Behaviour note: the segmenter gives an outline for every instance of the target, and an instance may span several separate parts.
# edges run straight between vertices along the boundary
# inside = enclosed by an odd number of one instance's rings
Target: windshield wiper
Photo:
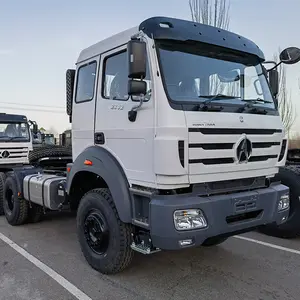
[[[214,95],[200,95],[199,98],[210,98],[206,100],[202,103],[205,104],[206,104],[212,101],[218,101],[226,99],[238,99],[241,97],[232,96],[221,94],[218,94]]]
[[[201,103],[202,104],[196,104],[193,108],[192,110],[195,111],[213,111],[218,112],[223,110],[224,108],[222,106],[210,105],[205,104]]]
[[[271,101],[269,101],[259,98],[255,99],[243,99],[240,101],[251,103],[255,103],[253,104],[261,102],[264,103],[274,103]]]
[[[252,113],[262,114],[266,114],[268,113],[266,109],[255,107],[254,108],[254,104],[260,103],[274,103],[271,101],[269,101],[259,98],[255,99],[243,99],[240,101],[245,102],[246,102],[243,106],[238,109],[238,112],[242,113],[243,112],[248,108],[250,109],[249,112]]]
[[[14,140],[15,139],[26,139],[26,137],[21,136],[17,136],[11,137],[7,135],[2,135],[4,136],[0,136],[0,139]]]
[[[21,139],[26,139],[26,137],[20,136],[16,136],[14,137],[9,137],[10,140]]]
[[[221,111],[225,108],[209,102],[214,101],[218,101],[226,99],[232,99],[241,98],[239,97],[230,96],[222,94],[218,94],[216,95],[201,95],[197,97],[202,98],[209,98],[199,104],[195,105],[193,108],[194,111],[200,111],[198,110],[205,111]],[[206,104],[210,103],[210,105],[209,106]]]

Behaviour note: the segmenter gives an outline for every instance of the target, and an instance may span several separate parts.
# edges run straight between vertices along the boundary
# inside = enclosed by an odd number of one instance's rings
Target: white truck
[[[0,169],[10,169],[12,166],[28,164],[29,162],[28,158],[28,154],[32,149],[32,136],[30,130],[30,121],[28,121],[26,116],[22,115],[12,114],[0,113]]]
[[[19,166],[28,165],[29,163],[29,153],[32,149],[32,137],[30,129],[31,120],[27,120],[27,117],[23,115],[13,114],[0,113],[0,215],[3,215],[3,192],[4,184],[6,177],[6,172],[10,171],[14,168]],[[37,129],[34,125],[33,129],[34,133]]]
[[[4,189],[4,211],[9,225],[26,224],[31,205],[36,204],[46,210],[77,210],[77,227],[79,244],[87,261],[94,269],[106,274],[117,273],[128,267],[132,259],[134,251],[149,254],[162,250],[177,250],[189,247],[217,245],[233,235],[250,231],[263,225],[284,223],[289,213],[289,188],[271,180],[286,160],[287,142],[277,107],[278,75],[275,67],[269,70],[262,66],[265,61],[264,55],[257,45],[242,36],[220,29],[188,21],[164,17],[155,17],[145,20],[138,26],[115,35],[85,49],[80,54],[75,69],[67,70],[66,77],[67,93],[67,113],[72,124],[72,162],[67,164],[65,172],[34,167],[15,168],[7,178]],[[300,60],[300,49],[288,48],[282,52],[280,63],[292,64]]]

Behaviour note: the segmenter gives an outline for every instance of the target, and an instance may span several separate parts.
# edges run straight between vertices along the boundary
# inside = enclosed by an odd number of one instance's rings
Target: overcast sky
[[[189,9],[188,0],[153,0],[149,1],[93,0],[80,1],[76,0],[0,0],[0,111],[26,114],[30,118],[36,120],[40,126],[47,128],[53,127],[60,132],[70,126],[65,111],[65,69],[73,68],[79,52],[84,48],[106,37],[123,30],[137,25],[145,18],[159,15],[187,19],[191,19]],[[230,17],[230,29],[255,41],[265,53],[268,59],[272,58],[274,53],[279,47],[284,48],[290,46],[300,47],[298,28],[295,23],[299,16],[300,6],[300,0],[231,0]],[[299,116],[292,130],[300,132],[300,96],[298,82],[300,75],[300,62],[296,65],[289,66],[287,71],[289,88]],[[48,109],[52,112],[43,112]]]

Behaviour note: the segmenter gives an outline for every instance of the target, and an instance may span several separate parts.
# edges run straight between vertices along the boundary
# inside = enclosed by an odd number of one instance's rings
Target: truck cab
[[[32,137],[28,122],[27,117],[23,115],[7,114],[1,113],[0,116],[0,169],[10,169],[14,166],[19,165],[24,165],[29,164],[28,157],[29,151],[33,150],[32,149]]]
[[[191,22],[160,18],[153,18],[143,22],[139,28],[128,30],[83,50],[78,58],[77,65],[74,98],[72,102],[72,132],[74,160],[88,146],[99,145],[114,155],[124,170],[131,184],[169,190],[189,187],[194,184],[253,178],[272,177],[285,162],[287,147],[284,138],[284,129],[262,64],[265,59],[261,50],[252,42],[240,36],[215,28]],[[146,91],[141,107],[134,109],[139,103],[138,95],[128,95],[128,84],[137,80],[128,81],[130,73],[127,44],[135,34],[144,42],[146,54],[145,69],[142,82],[146,84]],[[244,144],[248,147],[247,155],[240,155]],[[130,114],[136,116],[131,121]]]
[[[287,142],[278,109],[278,74],[275,68],[266,70],[264,54],[255,43],[239,35],[213,27],[188,21],[162,17],[155,17],[143,21],[139,26],[120,33],[87,48],[80,53],[75,70],[67,70],[67,110],[72,126],[73,164],[69,166],[67,189],[68,195],[78,195],[77,185],[87,177],[91,182],[95,173],[101,180],[97,183],[109,189],[122,222],[134,224],[148,233],[150,238],[142,241],[137,238],[132,247],[137,251],[150,252],[154,249],[178,249],[191,246],[216,244],[237,233],[244,232],[268,223],[284,223],[288,215],[289,201],[289,188],[279,183],[274,184],[271,180],[286,160]],[[281,63],[291,64],[300,61],[299,49],[289,48],[281,53]]]
[[[35,135],[32,131],[32,135],[34,136],[33,143],[33,148],[37,148],[39,147],[56,145],[55,138],[53,133],[46,133],[42,132],[39,130]]]
[[[130,265],[134,251],[150,254],[163,250],[178,250],[190,247],[218,245],[234,234],[250,231],[266,224],[284,224],[289,214],[289,188],[279,182],[271,181],[280,166],[285,164],[288,145],[278,110],[278,74],[276,67],[266,70],[264,54],[255,43],[237,34],[202,24],[167,17],[154,17],[144,21],[136,27],[121,32],[83,50],[78,57],[76,68],[66,71],[66,108],[72,127],[72,163],[68,163],[65,172],[32,168],[20,171],[16,170],[14,179],[10,178],[5,189],[13,193],[11,185],[18,185],[21,196],[16,197],[24,207],[31,202],[45,209],[60,210],[66,207],[77,211],[77,233],[82,252],[90,265],[95,269],[105,274],[118,273]],[[292,64],[300,61],[300,49],[291,47],[281,52],[280,63]],[[26,222],[28,216],[9,213],[6,217],[12,226]]]

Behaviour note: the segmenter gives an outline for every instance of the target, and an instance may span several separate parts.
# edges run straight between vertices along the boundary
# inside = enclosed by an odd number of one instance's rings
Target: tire
[[[289,216],[286,222],[280,225],[272,224],[261,227],[257,230],[264,234],[281,238],[296,238],[300,233],[300,179],[300,170],[299,166],[294,165],[291,165],[280,168],[279,173],[275,176],[274,180],[280,180],[282,183],[290,188],[290,209]]]
[[[206,239],[208,240],[203,241],[205,242],[201,245],[205,247],[215,246],[220,244],[224,242],[229,238],[225,237],[227,238],[223,237],[224,238],[220,237],[213,237],[211,238]]]
[[[34,164],[40,159],[46,157],[63,157],[72,156],[72,148],[70,147],[65,147],[54,145],[48,145],[33,149],[29,154],[29,160],[30,164]]]
[[[4,188],[6,176],[6,174],[2,172],[0,172],[0,216],[4,215],[4,206],[3,208],[4,202]]]
[[[31,208],[29,205],[28,212],[28,223],[36,223],[41,221],[43,217],[44,212],[43,211],[43,207],[34,203],[31,203]]]
[[[4,187],[4,206],[3,204],[4,211],[7,221],[9,224],[14,226],[19,225],[26,223],[28,216],[28,204],[27,200],[18,198],[18,190],[16,181],[14,177],[10,176],[9,175],[6,179]]]
[[[77,233],[82,252],[85,258],[92,268],[104,274],[115,274],[120,272],[129,266],[133,258],[133,251],[130,246],[132,239],[132,225],[123,223],[119,218],[117,211],[110,193],[108,189],[94,189],[85,194],[81,200],[77,213]],[[102,243],[98,240],[91,241],[98,232],[98,236],[100,231],[94,232],[98,228],[102,227],[104,233],[102,236]]]

